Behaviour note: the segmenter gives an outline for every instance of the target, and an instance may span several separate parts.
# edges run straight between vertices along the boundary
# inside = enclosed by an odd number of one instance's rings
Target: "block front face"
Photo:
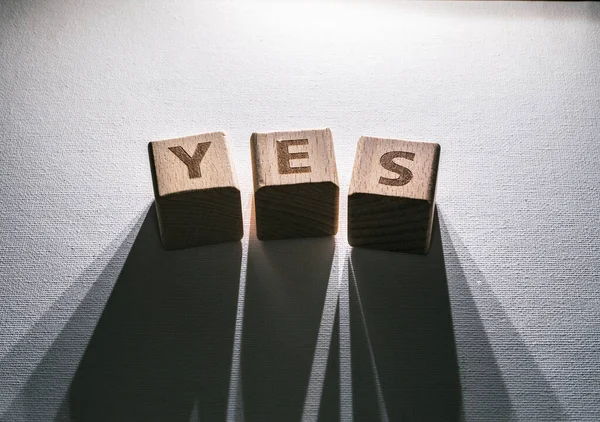
[[[163,246],[167,249],[176,249],[240,240],[243,235],[243,224],[240,193],[238,189],[229,187],[210,189],[203,191],[193,191],[189,193],[172,195],[165,200],[156,201],[157,213]]]
[[[426,201],[368,194],[354,194],[348,198],[348,241],[350,245],[364,248],[417,253],[426,253],[429,249],[432,212],[435,207]]]
[[[312,237],[328,236],[336,234],[338,227],[339,197],[339,186],[329,182],[321,182],[294,185],[290,186],[274,186],[261,188],[255,195],[255,202],[257,237],[261,240],[267,240]]]
[[[425,253],[429,250],[435,203],[435,195],[440,149],[438,144],[431,143],[361,137],[358,145],[348,199],[348,240],[352,246],[417,253]]]
[[[224,133],[218,132],[149,143],[149,150],[159,227],[163,246],[167,249],[175,249],[242,239],[243,227],[240,192],[234,170],[230,158]]]
[[[258,238],[262,240],[324,236],[337,234],[339,202],[339,190],[332,135],[330,129],[252,134],[251,142],[257,233]]]

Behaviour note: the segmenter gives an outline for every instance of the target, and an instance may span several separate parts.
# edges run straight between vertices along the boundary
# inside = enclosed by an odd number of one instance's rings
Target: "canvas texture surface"
[[[600,421],[600,3],[491,2],[259,2],[8,0],[0,2],[0,420],[273,420],[342,420]],[[357,141],[362,136],[435,142],[441,145],[432,249],[426,257],[349,248],[346,239],[347,195]],[[245,234],[241,242],[166,252],[159,246],[147,142],[225,130],[242,194]],[[321,128],[332,130],[340,187],[339,235],[330,238],[257,242],[251,222],[252,190],[250,134]]]

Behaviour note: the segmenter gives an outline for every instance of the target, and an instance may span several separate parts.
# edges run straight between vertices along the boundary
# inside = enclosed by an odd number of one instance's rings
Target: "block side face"
[[[240,240],[243,235],[243,222],[240,192],[237,188],[227,187],[198,191],[194,191],[161,197],[157,201],[159,224],[163,246],[167,249],[175,249]]]
[[[337,185],[338,179],[332,135],[330,129],[311,130],[265,133],[256,133],[252,135],[251,141],[253,172],[255,191],[265,186],[282,185],[291,185],[305,183],[331,182]]]
[[[329,236],[337,233],[339,220],[339,187],[331,182],[263,187],[256,192],[254,201],[257,233],[257,237],[261,240],[268,240],[313,237]]]
[[[156,175],[156,193],[158,197],[194,190],[198,190],[221,187],[237,187],[238,185],[231,160],[225,135],[223,132],[210,133],[160,141],[151,142],[152,157],[154,161],[154,171]]]
[[[348,241],[351,246],[392,251],[399,251],[411,253],[426,253],[429,249],[434,206],[427,201],[368,194],[353,194],[348,197]]]
[[[330,129],[327,127],[326,132],[324,139],[326,139],[327,145],[327,163],[328,161],[327,169],[330,173],[331,178],[331,182],[332,182],[339,187],[339,182],[337,170],[337,165],[335,155],[335,149],[333,140],[333,136]]]
[[[349,196],[356,193],[368,193],[366,192],[360,192],[366,190],[365,181],[361,179],[365,170],[360,168],[365,165],[364,164],[361,159],[364,154],[363,151],[365,144],[365,137],[361,136],[358,141],[354,159],[349,190],[348,194]]]
[[[153,143],[151,142],[149,143],[148,144],[148,149],[149,163],[151,172],[151,176],[153,185],[153,190],[155,198],[159,198],[158,187],[158,183],[156,171],[155,158],[154,160]]]
[[[433,203],[436,183],[440,151],[440,146],[434,143],[365,137],[361,137],[358,144],[349,194],[364,193],[422,200]]]
[[[265,185],[265,181],[264,176],[265,171],[263,170],[262,165],[263,160],[260,159],[258,148],[258,140],[259,134],[253,133],[250,140],[251,161],[253,182],[254,192],[258,191],[261,187]]]
[[[227,159],[228,167],[230,174],[230,176],[226,175],[226,177],[230,177],[231,181],[223,185],[224,186],[236,187],[239,192],[239,181],[238,176],[236,170],[236,166],[232,158],[229,142],[225,133],[223,131],[218,133],[222,134],[224,154]]]

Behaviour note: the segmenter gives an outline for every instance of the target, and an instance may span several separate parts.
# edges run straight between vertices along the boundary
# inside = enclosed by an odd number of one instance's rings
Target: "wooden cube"
[[[222,242],[240,240],[243,235],[243,226],[240,191],[229,153],[225,133],[217,132],[153,142],[149,143],[149,152],[160,233],[163,246],[167,249],[176,249]]]
[[[440,145],[434,143],[418,142],[367,137],[361,137],[358,144],[348,198],[348,240],[350,245],[368,248],[416,253],[427,253],[430,245],[434,211],[437,174],[440,152]]]
[[[254,133],[251,138],[252,165],[254,186],[254,197],[257,237],[261,240],[326,236],[336,234],[338,227],[339,189],[332,135],[330,129],[287,132],[263,133]]]

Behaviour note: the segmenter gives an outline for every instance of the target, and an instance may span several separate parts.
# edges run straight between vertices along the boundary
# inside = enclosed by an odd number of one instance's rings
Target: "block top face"
[[[375,138],[371,137],[361,137],[358,144],[350,187],[349,195],[360,193],[425,200],[432,204],[434,200],[440,150],[439,144],[434,143]]]
[[[233,187],[239,190],[236,176],[230,157],[225,133],[221,132],[210,133],[159,141],[150,142],[150,152],[153,158],[157,193],[159,197],[189,191],[223,187]]]
[[[338,180],[332,135],[330,129],[284,132],[262,133],[254,133],[251,138],[251,146],[253,166],[254,186],[255,192],[264,186],[281,185],[289,185],[305,183],[331,182],[338,186]]]

